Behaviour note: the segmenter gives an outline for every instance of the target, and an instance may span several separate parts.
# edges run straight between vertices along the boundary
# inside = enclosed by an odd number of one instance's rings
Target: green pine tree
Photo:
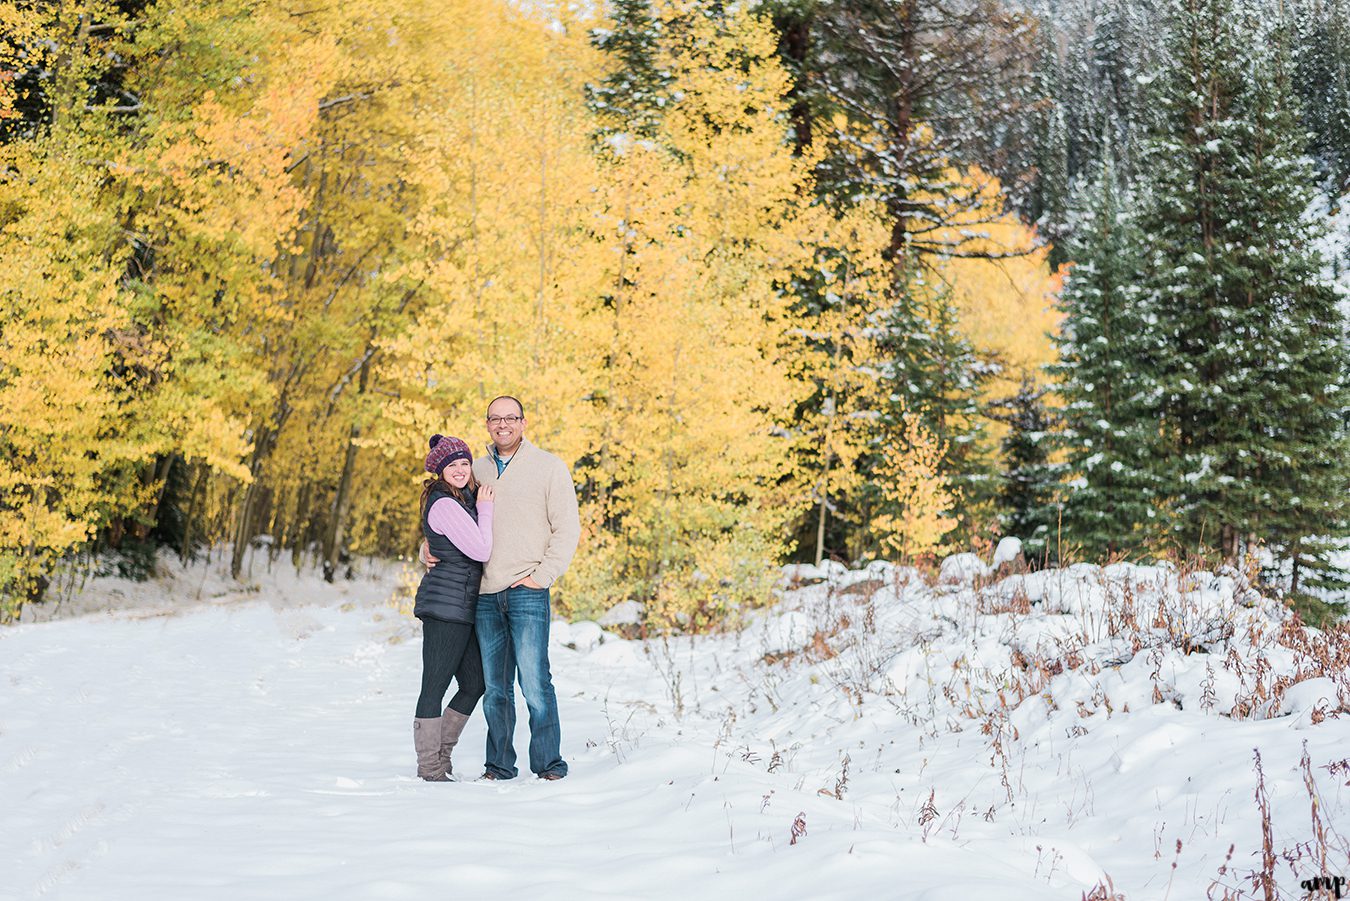
[[[1293,28],[1296,39],[1292,43],[1294,62],[1293,85],[1300,98],[1305,124],[1311,134],[1310,149],[1324,176],[1330,180],[1333,193],[1350,192],[1350,0],[1301,0],[1294,5]]]
[[[1147,145],[1149,198],[1140,220],[1149,245],[1144,268],[1147,320],[1157,341],[1157,391],[1150,397],[1157,424],[1151,445],[1156,474],[1166,482],[1176,512],[1172,535],[1186,549],[1211,547],[1230,560],[1266,536],[1299,558],[1329,531],[1344,535],[1350,470],[1345,423],[1347,362],[1335,293],[1320,273],[1314,230],[1305,217],[1315,176],[1302,158],[1303,136],[1290,83],[1284,29],[1266,27],[1252,8],[1236,0],[1173,0],[1169,33],[1171,63],[1158,80],[1159,121]]]
[[[1148,325],[1140,305],[1137,278],[1141,267],[1142,237],[1133,220],[1129,195],[1122,195],[1112,153],[1108,150],[1096,178],[1077,201],[1079,223],[1065,253],[1073,262],[1060,297],[1065,321],[1057,343],[1061,361],[1049,368],[1063,402],[1063,428],[1054,441],[1064,451],[1066,475],[1061,514],[1056,516],[1057,541],[1096,557],[1141,548],[1158,505],[1158,481],[1146,456],[1149,432],[1154,426],[1149,405],[1151,351]]]
[[[1049,551],[1053,552],[1058,523],[1055,497],[1062,466],[1050,463],[1055,417],[1043,402],[1048,389],[1037,385],[1029,378],[1024,378],[1016,394],[1004,400],[991,415],[1008,425],[1009,430],[1001,442],[1003,468],[999,478],[998,504],[1002,534],[1021,539],[1024,553],[1029,560],[1041,559]]]
[[[1056,106],[1048,117],[1047,126],[1039,152],[1038,168],[1039,211],[1036,222],[1039,233],[1051,246],[1048,262],[1052,269],[1060,267],[1067,259],[1064,243],[1068,230],[1068,210],[1071,192],[1068,168],[1068,136],[1062,108]]]
[[[667,92],[672,75],[660,66],[661,22],[652,12],[650,0],[614,0],[609,4],[611,25],[592,32],[592,44],[610,58],[608,72],[602,80],[586,87],[587,103],[603,124],[595,136],[601,145],[620,133],[650,139],[656,135],[668,97]]]

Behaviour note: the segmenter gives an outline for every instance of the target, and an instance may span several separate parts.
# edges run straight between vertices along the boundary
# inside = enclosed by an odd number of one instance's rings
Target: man
[[[492,554],[484,567],[475,620],[486,685],[483,707],[488,729],[484,780],[506,780],[518,775],[513,739],[516,721],[513,686],[517,673],[530,715],[529,765],[532,772],[547,781],[565,778],[569,768],[561,756],[558,706],[549,665],[550,587],[564,573],[574,554],[581,534],[575,486],[564,461],[525,440],[526,418],[520,400],[502,395],[489,404],[486,420],[491,441],[487,453],[473,462],[473,473],[479,484],[492,486],[496,494]]]

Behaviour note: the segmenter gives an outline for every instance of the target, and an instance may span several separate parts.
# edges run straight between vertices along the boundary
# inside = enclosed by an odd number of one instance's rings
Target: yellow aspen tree
[[[878,353],[873,326],[878,310],[884,307],[887,267],[880,253],[890,235],[879,212],[860,204],[837,214],[822,206],[816,206],[810,264],[795,276],[815,299],[817,307],[801,316],[801,340],[793,373],[814,392],[814,402],[806,404],[791,427],[797,438],[798,479],[809,494],[802,504],[807,526],[797,532],[813,551],[817,565],[825,556],[827,525],[840,519],[853,530],[867,527],[857,519],[854,495],[867,479],[864,462],[878,425]]]
[[[91,210],[100,175],[93,167],[48,165],[48,156],[36,147],[29,153],[0,150],[0,342],[0,607],[0,617],[15,613],[25,598],[36,592],[54,559],[91,537],[103,511],[135,500],[116,496],[103,485],[103,479],[134,452],[115,431],[125,393],[110,374],[127,320],[119,303],[116,267],[102,264],[115,223]]]
[[[438,162],[409,152],[432,127],[449,94],[442,52],[454,36],[439,4],[387,2],[316,10],[314,26],[335,45],[332,72],[314,106],[318,118],[292,152],[295,184],[304,198],[293,248],[284,247],[278,261],[287,306],[297,313],[296,326],[279,339],[272,354],[274,383],[279,383],[278,400],[260,431],[270,438],[270,459],[254,458],[266,468],[266,489],[253,520],[248,497],[240,514],[235,560],[242,556],[241,540],[260,530],[297,550],[316,541],[326,576],[332,579],[344,550],[360,547],[348,539],[367,530],[353,527],[356,518],[373,512],[356,506],[373,481],[380,485],[384,461],[362,453],[366,436],[379,416],[384,389],[376,367],[383,339],[402,331],[410,316],[431,298],[424,281],[410,277],[407,267],[430,251],[411,225],[434,200],[415,173]],[[375,498],[390,498],[389,492],[376,490]]]
[[[256,4],[184,3],[169,15],[146,21],[136,36],[148,55],[161,59],[154,71],[138,71],[133,86],[157,115],[155,123],[125,155],[122,168],[125,214],[149,260],[136,270],[134,285],[141,296],[137,313],[161,379],[142,399],[147,419],[173,440],[170,449],[225,475],[247,480],[244,458],[257,446],[252,411],[271,402],[275,393],[256,343],[295,325],[297,317],[285,300],[274,264],[280,245],[289,244],[304,200],[288,174],[294,148],[314,125],[329,45],[296,39],[282,16]],[[279,42],[290,50],[259,63],[260,49]]]
[[[452,3],[453,43],[460,51],[441,62],[448,83],[442,105],[423,116],[423,128],[409,149],[419,163],[403,176],[428,198],[408,227],[425,252],[402,263],[397,277],[421,285],[425,298],[399,331],[382,338],[378,374],[390,393],[367,444],[379,448],[386,467],[401,474],[400,496],[413,498],[427,436],[435,432],[463,435],[480,455],[487,440],[483,418],[488,401],[498,394],[513,394],[526,402],[530,439],[574,464],[591,444],[590,394],[594,386],[596,334],[592,309],[603,278],[599,246],[592,236],[597,174],[589,143],[590,124],[581,93],[594,61],[586,40],[586,22],[546,17],[540,9],[523,11],[505,3]],[[404,507],[411,547],[416,526]]]
[[[61,353],[48,356],[65,374],[104,372],[118,399],[97,428],[74,413],[101,397],[89,384],[64,415],[65,426],[78,429],[86,445],[68,449],[48,440],[52,453],[63,459],[98,460],[99,503],[84,508],[75,534],[83,541],[115,518],[152,521],[164,462],[178,456],[213,471],[248,477],[240,459],[249,451],[248,411],[267,396],[266,378],[246,355],[244,335],[282,312],[268,274],[278,236],[294,226],[296,203],[286,170],[289,146],[302,133],[316,98],[308,96],[313,58],[306,43],[286,41],[289,15],[278,7],[232,1],[152,6],[132,21],[118,4],[90,2],[0,7],[9,34],[23,57],[8,64],[55,73],[42,97],[51,115],[3,148],[9,180],[4,187],[39,192],[36,202],[5,204],[12,236],[43,232],[61,259],[41,284],[60,297],[38,299],[20,279],[7,280],[13,292],[59,320],[62,304],[87,303],[98,316],[89,334],[105,336],[105,353],[81,344],[77,326],[47,325],[51,342],[70,337],[80,365],[62,365]],[[4,262],[31,273],[43,274],[44,245],[30,237]],[[74,483],[57,494],[68,506],[82,495]],[[49,559],[77,545],[67,540],[54,545]],[[278,43],[293,51],[276,56],[261,51]],[[4,419],[10,428],[24,419],[17,411]]]
[[[232,491],[212,495],[231,510],[234,572],[239,574],[248,544],[260,532],[299,548],[317,540],[330,577],[347,539],[360,486],[369,484],[360,450],[385,393],[375,367],[384,337],[399,332],[431,294],[410,267],[434,252],[415,225],[434,198],[416,173],[441,161],[410,155],[450,96],[444,50],[457,36],[439,4],[387,2],[315,8],[302,17],[271,3],[242,8],[226,47],[251,45],[238,35],[253,29],[251,50],[260,60],[243,79],[218,87],[179,82],[191,116],[154,151],[153,186],[170,193],[155,229],[167,248],[153,283],[159,295],[179,302],[177,360],[216,352],[252,381],[248,404],[234,407],[248,440],[245,467]],[[369,465],[377,477],[387,462],[373,459]],[[287,53],[259,53],[283,45]]]
[[[962,331],[978,350],[1001,361],[1004,369],[985,385],[986,397],[1004,397],[1014,393],[1024,377],[1039,383],[1045,381],[1041,368],[1055,358],[1053,339],[1060,325],[1055,302],[1063,275],[1049,266],[1050,245],[1039,242],[1033,229],[1007,210],[998,181],[977,169],[952,175],[965,181],[978,199],[963,216],[971,221],[959,221],[937,235],[940,240],[962,240],[963,255],[937,262],[937,282],[951,288],[952,300],[959,312]]]
[[[38,69],[47,73],[46,118],[29,122],[29,135],[0,144],[0,621],[16,615],[24,601],[39,595],[55,560],[88,540],[110,513],[137,506],[143,499],[143,486],[122,477],[121,473],[146,453],[123,429],[135,376],[127,359],[136,357],[137,337],[129,330],[122,276],[127,253],[115,213],[101,201],[117,130],[111,112],[90,99],[89,85],[102,74],[116,37],[100,26],[118,13],[114,4],[66,2],[38,5],[0,4],[0,25],[8,35],[0,56],[0,73]],[[0,115],[12,122],[19,117],[19,104],[34,100],[8,88],[0,96]]]
[[[905,562],[934,558],[952,550],[943,540],[959,525],[955,513],[960,494],[952,489],[939,469],[947,450],[946,445],[925,428],[920,417],[907,412],[902,417],[901,441],[886,446],[882,465],[876,475],[881,483],[881,489],[893,511],[877,517],[871,524],[872,530],[881,537],[882,546],[894,552]]]
[[[594,552],[579,564],[578,588],[594,606],[629,597],[648,602],[648,621],[703,626],[767,596],[769,563],[781,554],[791,513],[783,485],[789,474],[790,440],[782,427],[794,410],[801,383],[791,379],[784,337],[795,325],[781,287],[807,247],[799,207],[808,171],[793,155],[785,143],[786,77],[773,58],[774,37],[768,25],[741,9],[714,16],[680,3],[660,7],[675,44],[665,48],[674,102],[665,110],[654,139],[622,134],[611,140],[613,161],[604,169],[604,208],[598,233],[608,254],[609,287],[603,298],[610,338],[599,347],[606,364],[595,402],[602,431],[581,475],[595,486],[590,518],[597,535]]]
[[[134,230],[144,261],[134,274],[138,295],[137,320],[146,335],[147,363],[159,376],[142,397],[146,427],[158,430],[161,454],[172,454],[234,480],[246,515],[261,486],[262,465],[278,438],[273,411],[295,395],[297,366],[286,348],[315,328],[314,316],[289,293],[285,255],[297,243],[306,197],[294,174],[298,149],[317,126],[321,101],[334,76],[336,53],[331,37],[307,35],[294,17],[270,4],[188,2],[168,14],[151,16],[137,30],[137,45],[158,65],[133,68],[131,84],[153,115],[140,139],[127,148],[122,172],[125,219]],[[278,44],[286,54],[265,52]]]

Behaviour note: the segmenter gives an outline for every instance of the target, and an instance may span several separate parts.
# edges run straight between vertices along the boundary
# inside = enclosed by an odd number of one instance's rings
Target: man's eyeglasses
[[[499,416],[493,415],[486,416],[487,423],[491,426],[495,426],[500,424],[515,425],[523,421],[523,417],[518,415]]]

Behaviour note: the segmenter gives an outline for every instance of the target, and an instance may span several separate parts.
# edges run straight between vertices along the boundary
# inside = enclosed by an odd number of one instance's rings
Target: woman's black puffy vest
[[[417,618],[427,617],[450,622],[473,623],[483,568],[482,563],[472,560],[443,535],[432,530],[427,522],[431,507],[442,498],[449,498],[452,502],[460,503],[453,495],[443,491],[433,491],[428,498],[425,512],[422,516],[422,526],[431,554],[440,561],[424,574],[417,590],[414,611]],[[477,522],[476,505],[472,503],[460,505]]]

